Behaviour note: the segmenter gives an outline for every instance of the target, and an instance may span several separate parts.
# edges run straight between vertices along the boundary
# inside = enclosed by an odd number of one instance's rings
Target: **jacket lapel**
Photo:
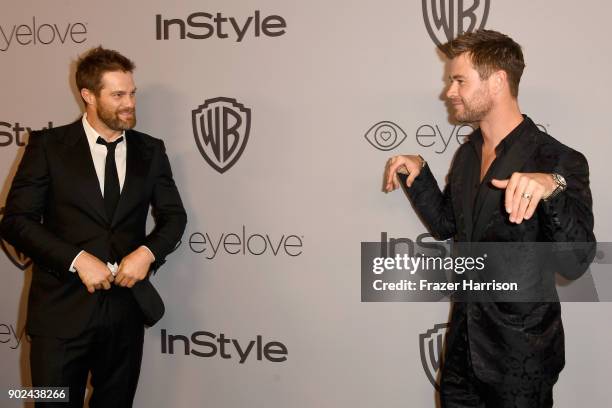
[[[66,146],[64,162],[69,169],[70,180],[66,180],[74,186],[75,194],[81,197],[88,205],[92,209],[92,214],[96,216],[101,223],[108,223],[103,198],[86,135],[80,118],[68,127],[68,131],[62,141]]]
[[[503,209],[502,201],[504,197],[505,190],[494,188],[490,183],[492,178],[500,180],[508,179],[513,173],[520,170],[528,159],[532,156],[537,146],[536,137],[537,132],[530,132],[532,124],[528,124],[519,137],[512,145],[509,150],[502,158],[502,162],[498,165],[493,173],[483,181],[481,188],[485,190],[480,194],[477,201],[474,205],[478,207],[474,217],[475,221],[472,233],[471,241],[479,241],[483,234],[490,219],[497,210]]]
[[[141,201],[144,187],[149,169],[152,156],[152,150],[150,146],[145,145],[139,136],[134,132],[128,130],[125,135],[126,139],[127,152],[126,161],[126,172],[124,184],[117,207],[115,211],[111,225],[115,226],[125,215],[129,213],[132,207]]]

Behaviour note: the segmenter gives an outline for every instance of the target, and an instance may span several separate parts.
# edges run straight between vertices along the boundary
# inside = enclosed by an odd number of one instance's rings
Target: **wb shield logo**
[[[442,364],[442,353],[444,342],[444,335],[448,325],[447,323],[436,324],[436,325],[425,333],[419,335],[420,352],[422,364],[426,374],[432,385],[439,391],[439,386],[436,381],[438,373]]]
[[[440,46],[445,43],[452,40],[459,35],[465,32],[470,32],[484,28],[488,17],[490,6],[490,0],[422,0],[422,8],[425,25],[430,36],[436,45]]]
[[[32,263],[31,259],[24,254],[17,250],[11,245],[0,238],[0,246],[5,254],[14,265],[22,270],[26,270]],[[4,208],[0,208],[0,216],[4,215]]]
[[[232,98],[218,97],[206,101],[196,109],[192,111],[192,124],[196,143],[200,152],[209,165],[222,174],[232,167],[238,160],[245,149],[249,136],[251,121],[251,110]]]

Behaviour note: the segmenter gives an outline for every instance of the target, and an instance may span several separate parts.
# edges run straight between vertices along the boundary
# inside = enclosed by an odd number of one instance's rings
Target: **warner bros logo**
[[[32,263],[32,260],[24,254],[16,249],[11,245],[2,239],[0,237],[0,246],[10,261],[17,267],[22,270],[26,270]],[[0,215],[1,217],[4,213],[5,210],[3,206],[0,210]]]
[[[448,327],[448,323],[440,323],[442,324],[437,324],[431,329],[424,333],[419,335],[420,354],[423,367],[428,378],[432,385],[439,391],[439,386],[437,383],[437,376],[442,364],[442,354],[444,343],[444,337],[446,330]]]
[[[484,28],[489,14],[490,6],[490,0],[422,0],[422,8],[424,21],[429,35],[436,45],[440,46],[449,41],[466,32],[470,32]]]
[[[192,121],[194,137],[198,148],[203,157],[212,168],[222,174],[228,170],[238,161],[245,149],[249,136],[251,124],[251,109],[245,107],[234,99],[223,97],[215,97],[206,101],[196,109],[192,111]]]

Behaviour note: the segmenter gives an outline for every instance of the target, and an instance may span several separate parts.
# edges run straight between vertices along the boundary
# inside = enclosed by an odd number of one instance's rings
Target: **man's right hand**
[[[96,257],[84,251],[77,257],[74,266],[78,273],[80,278],[85,286],[86,286],[89,293],[94,293],[96,290],[103,289],[107,290],[111,288],[111,283],[113,282],[114,278],[111,272],[105,263],[104,263]]]
[[[408,187],[411,187],[414,180],[419,175],[424,163],[422,158],[417,155],[403,155],[391,157],[386,163],[384,179],[384,192],[391,192],[399,187],[399,181],[396,174],[398,172],[407,173],[408,177],[406,183]]]

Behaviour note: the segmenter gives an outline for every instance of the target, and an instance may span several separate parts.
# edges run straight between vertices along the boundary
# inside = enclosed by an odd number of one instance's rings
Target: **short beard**
[[[122,131],[134,128],[136,124],[136,115],[134,109],[123,109],[123,111],[132,111],[133,115],[131,120],[122,120],[118,117],[119,111],[113,112],[105,109],[98,105],[96,109],[99,119],[110,129],[116,131]]]
[[[462,113],[457,112],[455,116],[457,121],[464,123],[476,123],[481,121],[491,110],[493,104],[486,91],[482,89],[482,91],[473,96],[470,102],[463,104],[464,109]]]

